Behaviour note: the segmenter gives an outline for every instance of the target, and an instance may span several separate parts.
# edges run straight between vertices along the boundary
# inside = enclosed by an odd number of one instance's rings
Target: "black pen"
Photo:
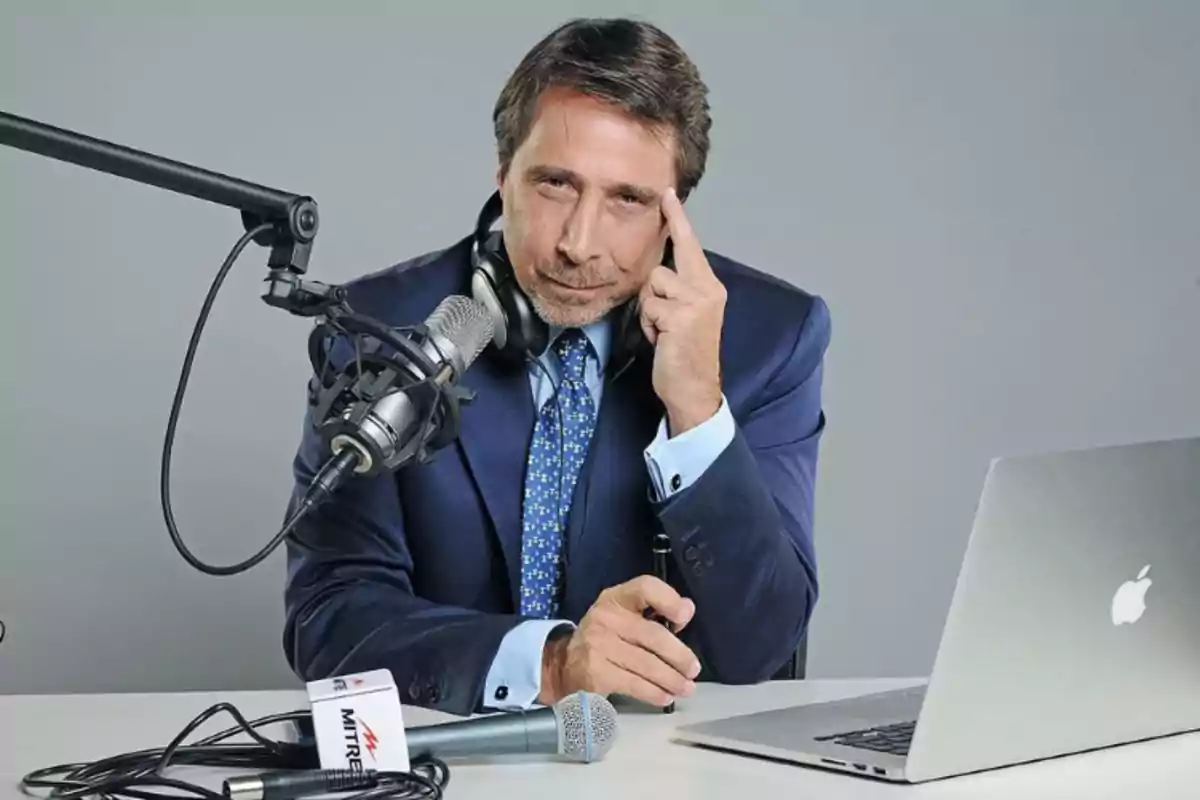
[[[665,583],[668,582],[667,567],[668,562],[667,558],[670,552],[670,541],[665,532],[657,532],[654,538],[653,549],[654,562],[653,567],[656,576]],[[670,631],[675,632],[672,623],[665,617],[655,612],[652,617]],[[663,708],[663,713],[674,713],[676,705],[673,701]]]

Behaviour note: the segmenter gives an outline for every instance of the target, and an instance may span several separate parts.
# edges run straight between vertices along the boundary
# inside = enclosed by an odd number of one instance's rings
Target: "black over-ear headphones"
[[[476,225],[471,249],[472,271],[471,288],[474,298],[488,309],[495,323],[494,345],[507,360],[524,361],[526,357],[539,358],[549,346],[549,327],[535,312],[529,299],[517,282],[514,271],[504,250],[501,231],[491,229],[502,215],[502,195],[497,191],[490,197],[481,210]]]
[[[502,199],[498,190],[487,200],[478,217],[471,247],[472,272],[471,289],[474,299],[483,304],[492,315],[495,326],[493,343],[505,359],[518,364],[540,357],[550,345],[549,325],[537,315],[528,297],[517,282],[513,268],[504,249],[501,231],[492,228],[502,215]],[[625,369],[641,348],[650,346],[641,331],[636,296],[616,311],[612,354],[609,361],[609,373],[614,375]],[[663,263],[673,267],[670,239],[668,239]]]

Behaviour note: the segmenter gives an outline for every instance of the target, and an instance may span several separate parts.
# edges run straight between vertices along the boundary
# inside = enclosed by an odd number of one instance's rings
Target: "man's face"
[[[529,135],[514,155],[508,174],[498,179],[504,206],[504,242],[518,281],[541,318],[553,326],[580,327],[594,322],[637,293],[661,258],[667,233],[659,204],[661,195],[675,183],[674,139],[669,132],[655,130],[592,98],[553,88],[542,94]]]

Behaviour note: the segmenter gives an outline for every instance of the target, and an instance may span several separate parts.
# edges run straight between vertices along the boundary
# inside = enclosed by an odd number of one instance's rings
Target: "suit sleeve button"
[[[679,491],[682,485],[682,479],[680,475],[677,474],[672,476],[670,483],[671,491]]]

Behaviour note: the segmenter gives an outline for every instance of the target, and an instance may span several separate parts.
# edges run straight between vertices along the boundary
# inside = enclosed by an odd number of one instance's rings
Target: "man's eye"
[[[636,195],[626,193],[618,196],[621,202],[628,204],[642,204],[642,198]]]

